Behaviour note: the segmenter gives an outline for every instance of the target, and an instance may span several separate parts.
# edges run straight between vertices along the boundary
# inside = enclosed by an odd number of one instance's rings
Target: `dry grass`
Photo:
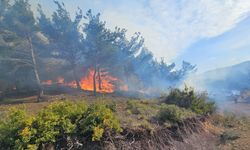
[[[212,124],[209,129],[211,131],[215,133],[218,137],[218,141],[217,145],[218,149],[223,150],[249,150],[250,148],[250,118],[248,117],[236,116],[235,114],[231,113],[226,113],[222,115],[220,115],[216,114],[211,117],[211,120]],[[228,138],[226,139],[223,138]]]

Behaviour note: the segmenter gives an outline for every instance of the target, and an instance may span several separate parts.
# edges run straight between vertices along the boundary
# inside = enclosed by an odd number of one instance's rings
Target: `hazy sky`
[[[76,9],[79,7],[86,11],[91,8],[95,14],[96,13],[100,12],[102,16],[101,17],[106,21],[109,28],[113,28],[116,26],[128,29],[128,36],[131,36],[135,32],[141,32],[145,39],[145,44],[154,54],[158,58],[164,57],[168,61],[174,61],[179,63],[183,60],[186,60],[198,65],[199,73],[211,69],[227,66],[245,61],[250,59],[250,0],[58,0],[64,3],[66,7],[70,12],[73,18]],[[56,7],[52,0],[30,0],[30,1],[34,10],[37,3],[41,4],[45,11],[50,15]]]

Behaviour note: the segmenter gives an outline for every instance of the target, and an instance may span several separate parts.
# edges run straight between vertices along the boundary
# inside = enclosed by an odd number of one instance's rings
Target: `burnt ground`
[[[242,103],[235,104],[230,102],[223,106],[224,109],[219,109],[219,113],[211,116],[204,122],[199,123],[187,134],[184,132],[177,132],[177,130],[167,129],[158,126],[158,125],[147,122],[145,118],[151,115],[150,113],[145,116],[139,115],[138,116],[132,115],[126,110],[126,101],[133,99],[133,98],[124,97],[114,94],[99,94],[96,98],[89,92],[76,93],[51,95],[45,96],[44,101],[37,103],[35,96],[20,98],[13,98],[5,99],[0,102],[0,112],[8,109],[8,108],[13,106],[27,109],[29,113],[33,114],[38,112],[42,108],[55,101],[72,100],[84,100],[90,103],[94,103],[100,101],[116,101],[117,109],[117,114],[121,120],[123,128],[131,132],[132,130],[132,135],[140,135],[137,140],[129,140],[113,139],[118,143],[114,144],[107,140],[105,144],[99,144],[99,147],[94,147],[98,149],[104,148],[109,149],[159,149],[196,150],[228,150],[235,149],[250,150],[250,104]],[[230,139],[230,138],[224,140],[222,135],[236,136],[237,138]],[[186,122],[185,126],[192,126],[194,123],[190,122]],[[148,132],[149,130],[154,129],[154,132]],[[154,109],[148,111],[154,113]],[[225,109],[227,113],[222,113]],[[163,139],[167,139],[165,142],[166,146]],[[233,112],[234,114],[230,113],[228,112]]]

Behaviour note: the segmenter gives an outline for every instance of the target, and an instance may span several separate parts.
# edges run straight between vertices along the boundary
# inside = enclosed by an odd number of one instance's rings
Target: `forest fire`
[[[101,72],[99,77],[101,78],[99,80],[97,75],[96,78],[96,90],[97,92],[106,93],[110,93],[114,92],[115,88],[114,84],[113,83],[118,80],[118,79],[110,75],[106,72]],[[90,90],[91,92],[94,88],[93,80],[94,72],[94,71],[95,70],[91,69],[86,77],[81,78],[80,83],[81,89],[86,90]]]
[[[96,80],[96,92],[105,93],[113,93],[115,90],[128,91],[128,86],[124,84],[123,83],[121,80],[109,74],[108,72],[103,71],[95,78]],[[94,71],[95,70],[91,69],[87,72],[89,73],[85,76],[80,78],[80,83],[79,83],[82,90],[93,91],[94,89],[93,79],[94,75]],[[71,87],[73,88],[77,88],[77,86],[76,81],[66,82],[64,78],[60,76],[58,78],[57,76],[56,82],[54,82],[51,80],[47,80],[42,82],[43,85],[47,85],[58,84],[65,86]]]
[[[57,83],[60,84],[64,84],[64,78],[62,77],[58,77],[57,79]]]
[[[52,80],[45,80],[47,81],[43,81],[42,84],[45,85],[51,85],[52,84]]]

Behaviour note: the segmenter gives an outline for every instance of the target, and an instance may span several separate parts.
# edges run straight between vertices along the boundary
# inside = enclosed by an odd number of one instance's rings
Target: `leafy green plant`
[[[92,142],[93,141],[97,141],[101,139],[105,130],[113,130],[117,132],[121,132],[122,130],[120,126],[119,120],[116,118],[112,110],[107,107],[107,105],[101,104],[93,104],[95,105],[91,105],[84,114],[82,118],[79,122],[79,125],[78,130],[84,135],[91,135]]]
[[[77,131],[80,130],[82,134],[87,135],[91,132],[91,137],[92,141],[100,140],[106,130],[113,130],[120,133],[121,129],[119,121],[115,116],[113,112],[110,108],[111,106],[107,104],[97,104],[88,106],[84,103],[75,103],[67,101],[65,102],[55,102],[46,107],[39,111],[37,115],[33,117],[28,117],[25,110],[13,108],[7,112],[1,115],[0,124],[0,144],[1,148],[8,149],[36,149],[42,144],[46,144],[50,143],[54,144],[60,136],[67,135],[78,134]],[[113,104],[111,108],[114,108]]]
[[[159,119],[164,122],[170,121],[171,122],[175,122],[179,121],[188,117],[190,117],[194,116],[194,113],[190,111],[183,108],[181,108],[175,105],[169,105],[163,104],[162,106],[161,104],[160,112],[159,110],[158,117]]]
[[[29,137],[30,132],[24,133],[25,132],[21,133],[21,131],[22,127],[23,129],[27,122],[26,118],[27,118],[26,112],[24,109],[10,108],[8,111],[1,114],[0,125],[0,147],[4,149],[19,149],[22,147],[27,147],[27,142],[25,141],[29,139],[24,139],[22,141],[22,133],[23,135],[25,134],[26,137]]]
[[[195,93],[193,88],[188,88],[190,87],[185,86],[184,90],[177,89],[172,89],[167,97],[165,98],[164,103],[169,104],[174,104],[180,107],[187,108],[185,109],[190,109],[196,113],[199,114],[206,114],[211,113],[215,111],[215,103],[210,101],[208,101],[208,98],[206,93],[201,93],[199,94]]]
[[[107,97],[102,96],[97,98],[97,103],[94,104],[106,105],[106,107],[110,109],[114,112],[118,111],[117,110],[117,102],[114,101],[114,100],[106,98]]]
[[[86,111],[87,107],[86,103],[76,103],[65,101],[67,102],[56,102],[51,104],[45,108],[40,111],[35,117],[26,115],[26,111],[22,109],[12,108],[7,112],[2,115],[0,121],[0,147],[6,149],[36,149],[40,144],[45,143],[55,143],[59,135],[66,134],[70,134],[74,133],[76,126],[77,121],[79,120],[82,114]]]
[[[33,122],[32,127],[34,131],[35,143],[46,143],[50,142],[54,143],[56,141],[56,137],[63,134],[68,134],[73,133],[76,127],[76,123],[79,118],[80,118],[81,114],[85,112],[88,106],[84,103],[80,103],[66,102],[57,102],[50,105],[44,109],[40,111]]]

